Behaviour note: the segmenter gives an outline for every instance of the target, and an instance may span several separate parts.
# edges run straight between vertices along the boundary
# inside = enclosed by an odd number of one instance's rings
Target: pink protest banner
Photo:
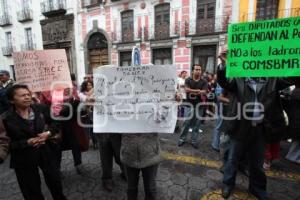
[[[30,89],[34,92],[47,91],[57,89],[62,89],[72,87],[71,79],[66,54],[64,49],[55,49],[51,50],[43,50],[31,51],[19,52],[13,53],[14,64],[15,74],[17,82],[28,85]]]

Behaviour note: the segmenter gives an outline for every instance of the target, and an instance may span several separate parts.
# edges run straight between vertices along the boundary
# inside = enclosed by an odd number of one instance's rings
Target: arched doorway
[[[92,73],[94,67],[95,68],[103,65],[107,65],[109,64],[108,49],[108,43],[106,38],[102,33],[98,32],[94,33],[89,37],[89,39],[87,45],[89,65],[88,68],[89,73]]]

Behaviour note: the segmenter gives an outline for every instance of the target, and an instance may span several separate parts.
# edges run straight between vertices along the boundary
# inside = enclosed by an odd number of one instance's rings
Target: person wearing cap
[[[10,108],[10,104],[6,97],[6,93],[7,89],[11,87],[13,84],[14,83],[12,79],[10,79],[10,75],[8,71],[6,70],[0,70],[0,115],[5,112]]]
[[[249,169],[249,192],[260,200],[264,200],[268,199],[267,188],[267,179],[263,168],[265,144],[269,141],[280,140],[285,129],[285,122],[282,108],[279,101],[279,91],[292,85],[284,79],[276,78],[267,78],[263,77],[255,78],[252,77],[227,79],[225,75],[226,73],[226,52],[223,52],[218,58],[222,61],[218,68],[218,84],[236,98],[231,102],[228,108],[229,112],[227,114],[229,118],[223,119],[222,130],[230,135],[230,139],[228,149],[228,156],[225,165],[223,180],[222,196],[227,199],[231,194],[235,186],[238,165],[242,153],[246,152]]]

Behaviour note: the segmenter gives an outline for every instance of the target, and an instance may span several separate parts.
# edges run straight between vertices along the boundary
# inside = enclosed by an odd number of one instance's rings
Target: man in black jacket
[[[10,79],[10,75],[8,71],[4,70],[0,70],[0,114],[4,113],[6,111],[10,108],[10,104],[7,98],[6,97],[6,92],[13,84],[14,83],[12,79]]]
[[[56,159],[53,149],[54,143],[50,142],[50,139],[54,137],[59,132],[59,128],[55,124],[51,123],[49,112],[45,108],[40,105],[32,105],[32,100],[31,93],[26,85],[13,85],[7,92],[8,99],[12,105],[12,108],[7,112],[5,114],[3,121],[5,129],[10,140],[10,146],[11,160],[10,167],[14,169],[20,188],[25,200],[44,200],[41,190],[41,182],[39,172],[39,168],[41,169],[44,175],[45,181],[51,193],[54,200],[67,200],[63,193],[62,185],[59,170],[57,166]]]
[[[222,62],[219,67],[217,76],[219,85],[235,96],[236,102],[230,105],[228,116],[233,118],[229,120],[224,119],[223,127],[222,129],[230,135],[230,139],[228,160],[226,160],[223,181],[224,185],[222,191],[222,195],[224,198],[228,198],[234,188],[238,163],[242,152],[246,151],[249,165],[249,191],[260,200],[268,199],[266,188],[267,182],[265,173],[263,169],[264,155],[265,145],[267,140],[274,139],[273,136],[279,135],[284,133],[285,124],[282,107],[280,105],[278,91],[283,89],[289,86],[289,83],[281,79],[273,78],[236,78],[229,80],[225,78],[226,68],[226,54],[225,52],[219,56]]]

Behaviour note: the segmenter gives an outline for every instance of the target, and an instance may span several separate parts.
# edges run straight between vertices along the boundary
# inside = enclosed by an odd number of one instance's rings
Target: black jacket
[[[230,117],[237,116],[238,110],[238,105],[241,109],[241,113],[240,118],[232,120],[223,120],[223,124],[221,130],[225,132],[230,135],[230,137],[240,140],[247,140],[248,136],[247,134],[252,125],[252,121],[246,119],[243,115],[243,106],[247,103],[255,103],[255,93],[253,89],[247,84],[245,78],[234,78],[229,80],[225,76],[226,72],[226,68],[221,69],[219,68],[217,73],[218,81],[221,87],[225,89],[234,96],[233,100],[230,104],[227,115]],[[290,83],[283,79],[275,78],[264,78],[265,84],[258,84],[256,89],[258,102],[264,106],[264,117],[262,123],[265,129],[265,134],[267,142],[274,142],[279,140],[285,135],[286,127],[284,119],[283,110],[282,106],[280,102],[279,95],[278,91],[283,89],[291,85]],[[247,113],[247,116],[252,116],[254,113]]]
[[[293,90],[290,98],[286,104],[285,110],[288,116],[289,123],[288,130],[288,137],[290,138],[299,140],[300,138],[300,88],[297,88]]]
[[[7,91],[14,83],[12,80],[9,80],[8,86],[7,84],[5,88],[0,88],[0,114],[4,113],[5,112],[10,109],[10,104],[8,100],[6,95]]]
[[[45,106],[41,105],[31,105],[32,109],[35,115],[35,118],[33,124],[33,129],[30,128],[30,124],[28,120],[24,119],[17,114],[13,108],[6,112],[3,122],[7,133],[7,135],[10,139],[10,147],[11,159],[10,168],[28,168],[35,167],[42,163],[44,165],[51,164],[49,163],[55,161],[55,156],[52,145],[54,144],[48,141],[43,145],[38,148],[32,147],[27,144],[27,140],[37,136],[37,134],[41,133],[47,130],[51,131],[52,134],[56,134],[59,133],[59,126],[51,121],[49,109]]]

